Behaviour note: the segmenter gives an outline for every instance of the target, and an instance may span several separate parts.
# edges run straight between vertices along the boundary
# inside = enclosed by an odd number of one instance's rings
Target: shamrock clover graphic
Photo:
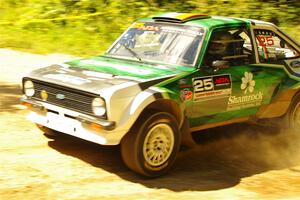
[[[241,89],[244,90],[244,94],[247,94],[248,90],[251,94],[254,91],[255,81],[251,79],[253,79],[253,74],[250,72],[246,72],[245,71],[244,76],[242,79]]]

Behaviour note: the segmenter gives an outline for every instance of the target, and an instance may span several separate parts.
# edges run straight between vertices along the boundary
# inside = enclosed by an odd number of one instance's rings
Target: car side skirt
[[[198,126],[190,128],[190,131],[193,132],[202,130],[216,127],[223,126],[231,124],[238,123],[246,122],[250,120],[250,117],[244,117],[242,118],[233,119],[229,120],[220,122],[205,124]]]
[[[279,117],[285,114],[287,111],[294,96],[298,91],[299,90],[289,90],[282,92],[274,97],[271,103],[263,106],[259,109],[256,115],[256,118],[259,119],[270,118]]]

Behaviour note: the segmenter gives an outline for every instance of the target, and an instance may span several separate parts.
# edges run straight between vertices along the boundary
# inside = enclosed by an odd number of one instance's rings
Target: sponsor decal
[[[241,89],[245,92],[243,93],[246,94],[249,92],[252,93],[254,90],[255,84],[255,80],[253,80],[253,74],[250,72],[246,72],[245,71],[244,76],[242,79]]]
[[[268,58],[276,56],[272,53],[271,53],[269,48],[274,46],[275,45],[275,41],[274,38],[278,37],[273,31],[267,30],[255,30],[254,33],[255,31],[256,38],[258,42],[259,47],[262,48],[264,55],[263,55],[267,60]]]
[[[112,79],[113,77],[113,75],[111,74],[98,72],[92,71],[83,71],[82,73],[87,76],[91,77],[95,77],[103,79]]]
[[[138,27],[137,29],[147,31],[159,31],[159,27],[155,26],[149,26],[145,25],[145,26]]]
[[[245,71],[244,76],[241,80],[242,80],[241,86],[240,87],[244,94],[245,95],[239,96],[231,96],[229,97],[227,111],[238,110],[246,108],[255,107],[261,105],[263,98],[263,93],[260,91],[256,93],[254,93],[255,85],[255,80],[253,80],[253,74],[250,72],[246,72]]]
[[[193,92],[188,89],[185,89],[181,91],[180,94],[180,98],[181,96],[182,101],[186,101],[191,100],[193,96]]]
[[[215,80],[215,85],[223,85],[224,84],[225,85],[230,84],[230,80],[229,77],[225,76],[220,76],[222,77],[216,77]]]
[[[143,23],[136,23],[131,27],[133,28],[140,29],[138,30],[151,31],[158,31],[160,30],[158,26],[150,25]]]
[[[187,84],[188,80],[187,82],[187,79],[181,79],[178,81],[179,85],[183,85]]]
[[[222,98],[228,98],[231,94],[231,79],[229,74],[225,74],[223,75],[210,76],[202,77],[198,77],[193,79],[194,95],[194,101],[203,101]]]
[[[66,74],[47,74],[42,77],[52,79],[64,82],[70,83],[76,85],[81,85],[86,83],[90,83],[91,82],[90,80],[78,77]]]
[[[181,79],[178,81],[179,87],[179,88],[183,89],[184,88],[191,88],[193,85],[192,84],[188,84],[188,83],[187,79]]]
[[[138,68],[133,66],[127,65],[114,64],[108,63],[104,61],[98,60],[81,60],[80,63],[82,65],[94,65],[99,67],[99,70],[101,67],[99,66],[103,66],[103,67],[113,71],[114,70],[118,71],[116,70],[125,71],[127,74],[128,72],[140,75],[148,75],[153,73],[153,71],[149,69],[150,70],[143,68]]]
[[[235,110],[244,108],[255,107],[261,105],[261,104],[263,97],[263,93],[261,92],[257,92],[259,93],[249,95],[239,96],[230,96],[228,104],[228,110]]]
[[[273,36],[266,36],[260,35],[256,37],[258,38],[257,39],[259,43],[259,45],[264,47],[265,46],[273,46],[275,43],[273,38],[271,37]]]

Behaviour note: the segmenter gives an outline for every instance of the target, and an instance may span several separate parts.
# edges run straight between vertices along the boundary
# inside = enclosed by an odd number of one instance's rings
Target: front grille
[[[98,95],[86,93],[85,92],[69,88],[63,87],[63,86],[46,83],[33,80],[34,84],[35,92],[34,96],[32,98],[43,101],[41,95],[41,91],[43,90],[47,92],[48,96],[47,100],[44,102],[47,102],[53,104],[72,110],[81,112],[86,114],[93,115],[94,115],[91,106],[92,100]],[[58,98],[59,96],[63,96],[63,98]]]

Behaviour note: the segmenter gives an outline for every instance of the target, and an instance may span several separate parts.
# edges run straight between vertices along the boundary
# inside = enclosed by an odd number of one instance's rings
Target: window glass
[[[192,66],[196,61],[197,53],[200,48],[203,38],[204,32],[204,28],[182,25],[147,22],[139,22],[132,25],[113,46],[108,53],[112,56],[119,56],[127,58],[132,58],[134,57],[144,61],[158,61],[170,64],[175,64],[188,66]]]
[[[258,48],[260,62],[267,63],[280,63],[280,61],[291,58],[295,58],[299,56],[299,53],[290,45],[284,40],[275,33],[273,32],[274,31],[257,29],[254,31],[255,35],[256,41]]]
[[[241,29],[229,30],[221,29],[223,30],[218,30],[213,32],[210,40],[207,52],[204,59],[203,65],[208,66],[212,66],[213,61],[228,61],[229,65],[232,66],[253,63],[254,59],[252,48],[252,44],[248,33],[245,29]]]

